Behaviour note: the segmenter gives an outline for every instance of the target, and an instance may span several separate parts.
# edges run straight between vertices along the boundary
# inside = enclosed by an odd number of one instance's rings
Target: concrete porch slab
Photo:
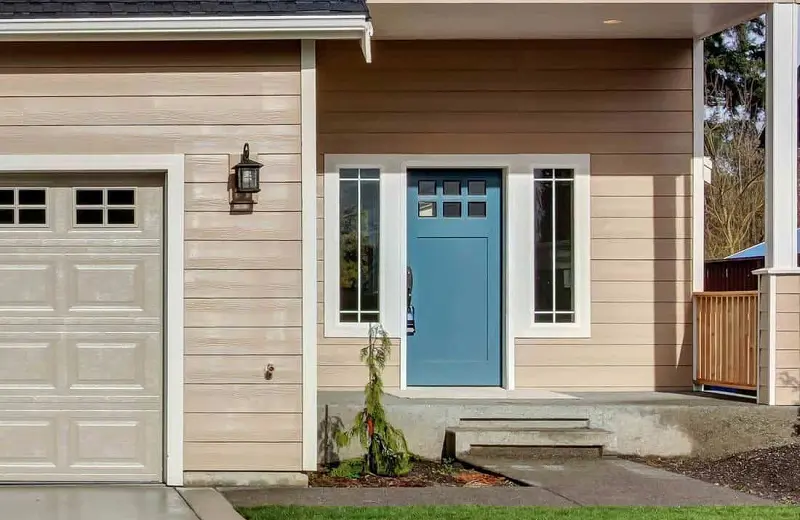
[[[389,420],[404,431],[412,452],[426,458],[437,459],[442,456],[446,429],[461,425],[463,420],[490,420],[561,419],[584,420],[593,428],[606,430],[614,434],[616,441],[607,447],[607,453],[620,455],[689,456],[720,458],[739,452],[794,442],[793,434],[797,413],[796,408],[759,406],[752,402],[694,393],[640,392],[610,392],[606,393],[571,393],[576,399],[506,399],[498,398],[476,399],[401,398],[391,395],[385,395],[384,404]],[[360,456],[357,444],[339,451],[332,440],[335,425],[350,425],[354,417],[363,406],[363,392],[320,391],[318,395],[320,461]]]
[[[571,395],[543,390],[532,389],[507,390],[502,388],[488,387],[426,387],[422,388],[392,389],[386,391],[387,394],[398,398],[413,399],[423,398],[428,399],[453,399],[468,400],[489,399],[516,400],[546,400],[579,399]]]
[[[42,485],[36,486],[8,485],[0,487],[0,509],[2,518],[33,520],[198,520],[198,518],[174,489],[161,486],[125,486],[121,485],[81,486]]]

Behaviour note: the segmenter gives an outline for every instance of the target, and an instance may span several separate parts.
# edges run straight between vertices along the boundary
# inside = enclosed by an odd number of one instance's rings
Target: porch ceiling
[[[690,38],[708,35],[764,12],[767,4],[763,2],[702,3],[660,3],[640,2],[618,3],[541,3],[522,0],[516,1],[477,2],[445,0],[434,1],[414,0],[369,0],[368,4],[373,20],[376,39],[548,39],[659,38]],[[615,20],[621,23],[603,23],[608,20]]]

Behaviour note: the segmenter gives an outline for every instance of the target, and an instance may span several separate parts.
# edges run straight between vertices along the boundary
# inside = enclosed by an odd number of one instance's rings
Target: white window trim
[[[509,221],[510,242],[507,254],[511,258],[508,277],[515,282],[511,285],[527,288],[527,290],[514,290],[515,299],[509,307],[514,314],[515,337],[546,338],[589,338],[591,333],[590,228],[590,155],[533,155],[529,175],[511,175],[506,195],[510,211],[506,217]],[[533,169],[566,168],[574,170],[573,193],[573,258],[574,266],[573,281],[575,321],[571,323],[534,323],[534,308],[534,184]]]
[[[332,156],[326,156],[326,165],[324,177],[324,302],[324,312],[325,336],[339,338],[368,338],[370,324],[366,323],[348,323],[340,321],[340,292],[339,288],[340,266],[339,243],[340,238],[339,197],[340,184],[339,171],[343,169],[380,169],[379,188],[380,217],[379,248],[379,321],[389,335],[396,337],[405,331],[396,316],[404,310],[401,294],[397,292],[397,284],[388,283],[389,278],[397,277],[396,266],[387,248],[392,227],[397,225],[391,217],[396,213],[391,209],[396,206],[397,192],[385,175],[385,169],[381,164],[373,162],[358,162],[358,158],[341,161]]]
[[[381,172],[381,218],[380,303],[381,321],[391,336],[400,339],[400,390],[407,390],[407,367],[405,326],[406,262],[406,212],[407,172],[409,168],[495,168],[503,171],[503,248],[504,252],[503,291],[503,387],[508,390],[515,389],[515,361],[514,338],[550,338],[589,337],[591,328],[590,259],[590,206],[589,187],[590,155],[387,155],[325,155],[324,194],[325,234],[324,255],[325,336],[361,338],[367,334],[364,328],[337,326],[339,265],[338,258],[339,193],[338,172],[341,168],[379,168]],[[533,323],[533,174],[534,168],[571,168],[575,169],[575,252],[576,322],[553,325]]]
[[[183,154],[147,155],[130,154],[126,155],[0,155],[0,172],[31,173],[84,172],[129,172],[133,173],[160,172],[165,174],[165,189],[166,193],[164,213],[166,233],[166,243],[163,247],[166,266],[165,279],[163,356],[166,367],[164,386],[164,449],[163,475],[167,486],[183,486],[184,374],[184,286],[184,223],[184,158]]]

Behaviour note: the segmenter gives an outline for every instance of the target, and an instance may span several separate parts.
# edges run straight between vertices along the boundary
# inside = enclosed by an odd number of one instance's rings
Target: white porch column
[[[798,5],[794,3],[776,3],[769,6],[767,15],[766,76],[767,87],[766,110],[766,249],[765,267],[783,269],[797,267],[796,231],[797,209],[797,157],[798,129],[797,125]]]
[[[759,308],[768,312],[759,312],[758,341],[758,402],[771,405],[800,405],[800,383],[795,375],[794,364],[786,364],[787,356],[778,357],[778,352],[800,352],[800,272],[797,265],[796,229],[797,225],[797,183],[798,109],[797,96],[798,38],[798,5],[794,3],[776,3],[769,6],[767,14],[767,50],[766,61],[767,87],[766,110],[766,137],[765,216],[766,248],[765,269],[757,271],[759,278]]]

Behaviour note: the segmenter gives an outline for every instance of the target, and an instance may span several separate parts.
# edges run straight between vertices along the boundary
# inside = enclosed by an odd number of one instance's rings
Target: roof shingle
[[[140,17],[240,16],[322,15],[352,14],[357,15],[368,15],[365,0],[106,0],[0,0],[0,18],[11,19]]]

